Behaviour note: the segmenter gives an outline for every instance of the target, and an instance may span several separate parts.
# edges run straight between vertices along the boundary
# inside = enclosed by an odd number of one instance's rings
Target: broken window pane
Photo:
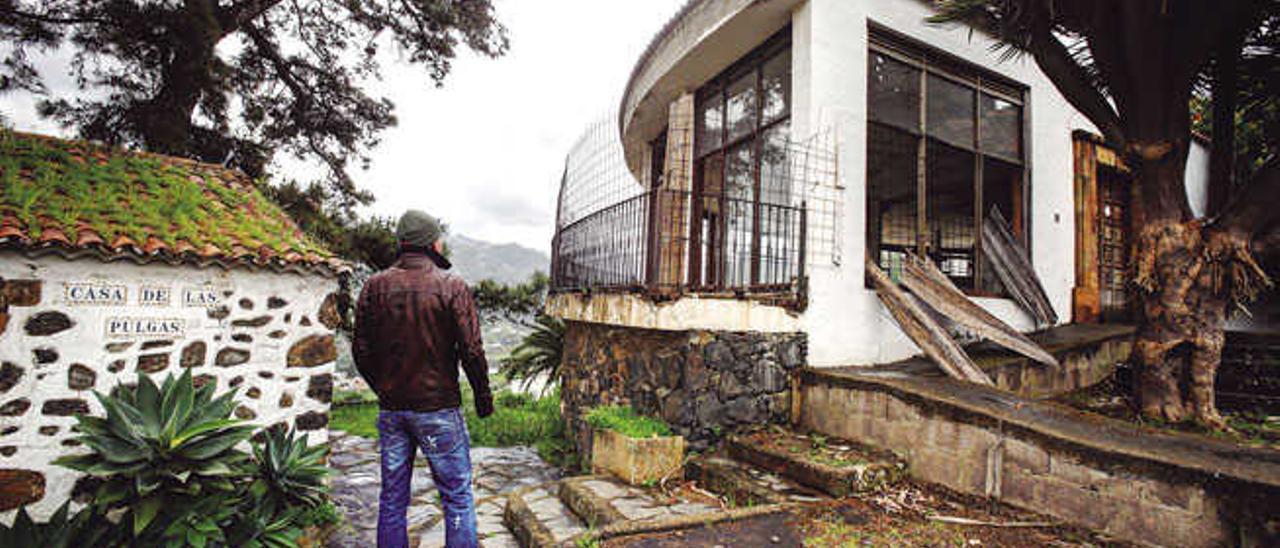
[[[867,232],[869,252],[894,279],[900,279],[906,252],[915,250],[917,235],[917,161],[918,137],[886,125],[873,123],[868,125],[868,148],[867,171],[868,188],[867,203]]]
[[[920,125],[919,111],[920,95],[920,71],[913,67],[882,53],[871,51],[868,87],[868,114],[871,120],[917,133]]]
[[[989,157],[983,157],[983,217],[989,216],[992,210],[998,208],[1001,214],[1010,224],[1015,237],[1024,238],[1022,222],[1022,200],[1021,193],[1023,172],[1020,166]],[[981,261],[979,287],[985,294],[1002,295],[1006,292],[989,262],[982,256]]]
[[[928,78],[927,113],[926,128],[928,135],[958,147],[970,149],[974,148],[974,93],[973,89],[931,73]]]
[[[1021,147],[1022,120],[1021,107],[1009,101],[982,93],[980,107],[981,121],[980,142],[984,153],[998,155],[1007,159],[1020,162],[1022,156]]]
[[[962,289],[973,289],[975,237],[975,220],[974,153],[942,143],[935,139],[930,139],[927,144],[926,198],[927,224],[929,232],[929,254],[942,271]]]

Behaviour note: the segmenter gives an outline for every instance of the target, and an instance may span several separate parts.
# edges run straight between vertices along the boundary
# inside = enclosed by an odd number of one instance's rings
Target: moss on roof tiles
[[[15,216],[28,237],[37,241],[44,230],[57,227],[74,243],[81,230],[88,227],[109,243],[124,235],[143,246],[151,236],[172,248],[184,241],[199,249],[211,244],[227,255],[236,245],[258,252],[264,248],[277,256],[291,252],[329,257],[333,255],[306,236],[278,206],[265,197],[250,178],[238,171],[172,157],[128,151],[81,141],[73,141],[4,131],[0,138],[0,218]]]

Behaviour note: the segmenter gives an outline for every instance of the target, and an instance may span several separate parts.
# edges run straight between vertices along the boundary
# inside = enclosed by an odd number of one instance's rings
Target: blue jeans
[[[471,487],[471,472],[469,436],[463,416],[458,407],[431,412],[381,411],[377,423],[380,439],[382,479],[378,520],[378,547],[383,548],[404,548],[408,546],[406,513],[410,500],[410,486],[416,449],[420,448],[427,459],[442,501],[447,547],[472,548],[477,547],[476,512]]]

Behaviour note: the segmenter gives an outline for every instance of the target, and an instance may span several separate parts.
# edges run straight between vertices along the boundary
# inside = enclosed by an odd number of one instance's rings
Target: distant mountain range
[[[450,259],[454,266],[452,270],[471,284],[487,279],[510,285],[525,282],[536,271],[549,272],[550,257],[543,252],[512,243],[506,244],[496,244],[470,238],[460,234],[455,234],[448,237],[447,241],[450,248]]]

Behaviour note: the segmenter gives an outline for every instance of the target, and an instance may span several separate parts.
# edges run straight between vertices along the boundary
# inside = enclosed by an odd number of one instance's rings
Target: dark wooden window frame
[[[721,156],[721,186],[728,180],[729,152],[750,141],[753,147],[752,178],[753,198],[751,240],[751,288],[770,291],[782,288],[757,286],[760,277],[761,235],[760,215],[762,202],[761,181],[762,144],[768,131],[791,120],[791,105],[787,104],[787,112],[768,122],[764,121],[764,67],[770,60],[791,50],[791,28],[789,24],[724,70],[703,84],[695,93],[695,128],[701,128],[703,108],[710,100],[719,101],[721,109],[720,138],[716,147],[703,150],[699,141],[699,131],[695,130],[693,171],[692,214],[690,234],[688,281],[691,288],[714,291],[726,289],[724,266],[726,252],[723,246],[726,204],[726,193],[721,188],[718,226],[719,264],[707,270],[715,283],[710,285],[703,283],[700,274],[703,268],[701,221],[704,196],[700,195],[703,184],[703,165],[705,160],[717,154]],[[755,127],[749,132],[730,141],[727,102],[729,84],[751,71],[755,73]],[[788,66],[788,75],[793,72]]]
[[[929,135],[926,123],[928,108],[928,79],[931,74],[974,91],[973,147],[967,147],[947,144],[974,154],[974,231],[973,288],[963,288],[967,294],[980,297],[1005,297],[982,289],[981,232],[985,202],[983,194],[984,180],[984,159],[989,158],[1018,166],[1022,171],[1019,207],[1022,211],[1020,222],[1012,229],[1029,251],[1030,235],[1030,118],[1028,110],[1029,88],[1025,85],[986,70],[878,24],[871,23],[869,27],[868,72],[871,54],[881,54],[920,70],[919,102],[920,124],[915,129],[897,128],[917,137],[916,246],[917,251],[929,248],[927,161]],[[1020,110],[1020,159],[983,151],[980,136],[982,118],[981,103],[982,93],[1017,105]],[[868,128],[875,123],[868,115]],[[867,101],[870,109],[870,91],[868,87]],[[868,215],[867,224],[875,221]],[[1014,212],[1002,212],[1008,217]]]

